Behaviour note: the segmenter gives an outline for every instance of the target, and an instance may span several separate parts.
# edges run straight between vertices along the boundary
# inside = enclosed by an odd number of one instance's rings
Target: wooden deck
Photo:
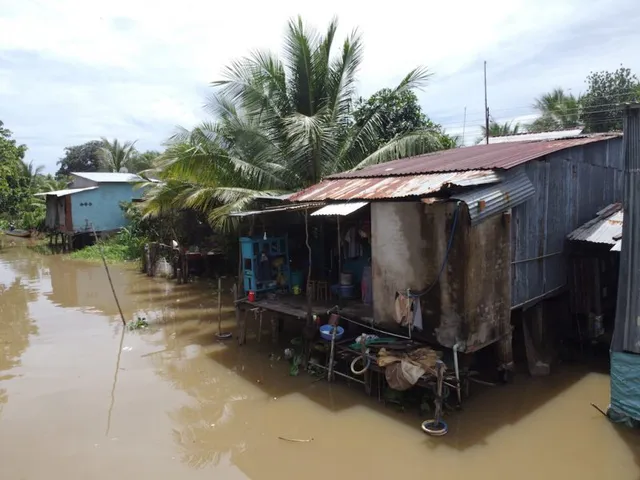
[[[282,295],[274,299],[259,299],[253,302],[245,300],[239,302],[239,306],[245,309],[258,307],[270,311],[294,317],[300,319],[306,319],[307,311],[306,297],[302,296],[286,295]],[[340,314],[349,317],[369,322],[373,321],[373,311],[372,306],[356,302],[353,302],[340,309]],[[337,303],[313,301],[311,306],[312,314],[319,315],[326,315],[330,309],[336,306]]]

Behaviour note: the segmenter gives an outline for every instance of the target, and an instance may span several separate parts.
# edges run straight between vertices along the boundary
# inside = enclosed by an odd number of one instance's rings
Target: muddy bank
[[[450,478],[528,478],[637,479],[640,475],[640,435],[615,427],[590,406],[590,401],[606,407],[609,397],[609,376],[581,367],[566,367],[546,378],[517,377],[513,385],[483,391],[466,402],[464,411],[447,416],[451,431],[445,438],[427,438],[419,429],[421,418],[413,412],[402,413],[382,406],[355,387],[317,383],[305,375],[290,378],[286,362],[271,360],[267,326],[260,346],[255,341],[255,324],[247,346],[238,348],[235,342],[220,343],[215,339],[217,310],[213,284],[180,285],[141,275],[132,268],[110,267],[126,318],[145,317],[151,326],[143,331],[123,331],[101,265],[37,254],[24,248],[8,248],[0,252],[0,462],[3,479],[129,478],[320,479],[328,478],[371,479],[406,476],[450,474]],[[224,329],[233,330],[233,312],[225,308]],[[283,442],[278,436],[314,440],[307,443]]]

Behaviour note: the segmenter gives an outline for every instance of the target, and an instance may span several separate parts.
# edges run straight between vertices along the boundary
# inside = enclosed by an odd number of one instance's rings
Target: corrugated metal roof
[[[129,173],[98,172],[72,172],[71,174],[75,176],[99,183],[127,183],[144,181],[143,178],[135,174]]]
[[[72,189],[68,189],[55,191],[36,193],[35,196],[53,196],[60,197],[68,195],[73,195],[73,194],[85,191],[93,190],[98,188],[96,185],[91,187],[80,188]]]
[[[532,142],[518,142],[483,145],[452,149],[393,161],[365,168],[360,170],[332,175],[327,179],[385,177],[422,174],[426,173],[497,169],[508,169],[558,151],[618,137],[620,134],[599,134],[569,139]]]
[[[620,252],[622,247],[622,240],[618,240],[611,249],[611,251],[615,251]]]
[[[324,207],[317,211],[312,213],[311,216],[346,216],[366,206],[370,202],[350,202],[346,203],[341,203],[331,204]]]
[[[449,187],[464,187],[495,183],[500,181],[499,175],[492,171],[467,171],[465,172],[454,172],[383,178],[362,178],[328,179],[292,195],[289,199],[294,202],[336,200],[335,201],[355,200],[388,199],[425,196]]]
[[[471,190],[467,192],[456,194],[451,197],[462,201],[468,206],[472,226],[490,217],[501,213],[511,208],[521,204],[533,197],[535,190],[533,185],[526,174],[524,172],[520,172],[512,175],[507,175],[501,183]]]
[[[324,206],[324,202],[312,202],[308,203],[299,203],[263,209],[264,210],[258,210],[239,212],[234,212],[229,214],[230,217],[243,217],[259,215],[276,212],[293,211],[304,210],[314,208],[318,208]]]
[[[593,219],[571,232],[567,237],[569,240],[596,243],[601,243],[611,245],[615,245],[620,235],[622,235],[623,218],[622,203],[614,203],[597,212],[597,216]]]
[[[550,140],[565,139],[579,136],[582,132],[582,128],[578,129],[532,133],[525,133],[514,135],[491,137],[489,139],[489,144],[520,142],[535,141]],[[483,138],[478,144],[486,144],[486,138]]]

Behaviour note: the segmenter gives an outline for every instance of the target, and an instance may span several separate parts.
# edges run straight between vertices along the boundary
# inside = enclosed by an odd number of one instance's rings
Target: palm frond
[[[420,155],[437,151],[443,149],[440,133],[429,130],[421,130],[407,133],[392,140],[368,156],[352,169],[357,170],[372,165],[412,156]]]

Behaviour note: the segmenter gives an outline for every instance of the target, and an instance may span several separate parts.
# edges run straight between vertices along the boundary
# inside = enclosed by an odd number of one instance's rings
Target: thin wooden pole
[[[221,335],[222,331],[221,332],[222,314],[221,294],[222,286],[222,277],[219,276],[218,279],[218,335]]]
[[[336,216],[337,220],[337,225],[338,247],[338,252],[339,256],[338,261],[338,278],[339,278],[342,271],[341,242],[341,235],[340,220],[340,216]]]
[[[490,129],[490,119],[487,94],[487,63],[488,62],[484,61],[484,89],[485,111],[485,116],[486,144],[489,145]]]
[[[103,263],[106,272],[111,288],[114,298],[122,320],[123,326],[126,326],[126,321],[119,302],[110,274],[107,264],[102,247],[97,236],[94,226],[91,223],[91,228],[97,244]]]
[[[336,321],[336,325],[332,325],[332,331],[331,342],[329,362],[327,374],[327,379],[330,383],[333,378],[333,368],[335,352],[335,343],[337,330],[338,326]]]
[[[308,212],[308,209],[305,209],[305,240],[306,246],[308,250],[308,262],[307,285],[307,289],[308,291],[311,280],[312,256],[312,252],[309,240]],[[312,309],[310,292],[307,291],[307,325],[310,325],[312,322]]]

